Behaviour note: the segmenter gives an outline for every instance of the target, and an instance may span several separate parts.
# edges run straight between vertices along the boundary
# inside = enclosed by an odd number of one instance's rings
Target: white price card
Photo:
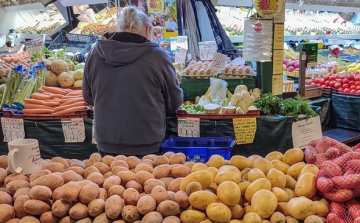
[[[217,46],[215,41],[209,41],[205,42],[200,42],[199,44],[200,56],[200,60],[205,60],[203,61],[209,60],[213,60],[214,56],[214,55],[217,51]]]
[[[200,119],[198,118],[178,118],[178,135],[181,137],[200,137]]]
[[[64,136],[65,140],[65,143],[71,143],[80,142],[84,142],[86,137],[85,132],[84,120],[81,118],[74,118],[72,119],[61,119],[61,122]]]
[[[188,43],[187,36],[180,36],[176,37],[171,37],[170,40],[171,50],[174,51],[179,47],[181,48],[188,49]]]
[[[94,120],[92,120],[92,144],[97,144],[97,142],[94,135]]]
[[[4,137],[4,142],[9,142],[18,139],[24,139],[25,137],[24,123],[23,119],[19,119],[7,118],[2,117],[1,120],[2,129]]]
[[[45,48],[43,40],[39,39],[35,39],[33,40],[25,43],[26,49],[27,52],[32,55],[40,52],[44,49],[44,46]]]
[[[227,56],[223,54],[218,53],[214,53],[214,56],[210,66],[210,70],[211,69],[221,72],[221,71],[225,70],[225,67]]]
[[[305,149],[310,141],[322,138],[322,130],[321,125],[320,118],[321,117],[318,116],[295,122],[293,122],[292,127],[293,148],[298,148]]]
[[[180,47],[179,46],[175,52],[175,63],[180,63],[185,64],[186,62],[187,53],[187,49]]]

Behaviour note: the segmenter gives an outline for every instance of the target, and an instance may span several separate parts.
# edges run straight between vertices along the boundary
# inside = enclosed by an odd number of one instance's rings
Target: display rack
[[[77,6],[82,5],[100,4],[106,3],[109,1],[105,0],[75,0],[77,1],[71,0],[60,0],[60,3],[65,7]]]

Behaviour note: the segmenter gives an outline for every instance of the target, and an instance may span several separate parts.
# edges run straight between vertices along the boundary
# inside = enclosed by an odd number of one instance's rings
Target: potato
[[[241,196],[244,197],[245,195],[246,190],[251,183],[252,182],[244,181],[246,182],[242,182],[238,184],[239,187],[241,192]]]
[[[52,212],[53,211],[49,211],[44,213],[40,216],[40,222],[43,223],[58,223],[59,219],[59,218],[53,215]]]
[[[296,163],[301,162],[304,160],[304,153],[301,149],[297,148],[292,148],[294,149],[290,149],[285,152],[283,158],[283,162],[291,166],[292,165]]]
[[[278,205],[277,197],[271,192],[271,191],[262,189],[254,193],[251,200],[251,207],[254,212],[258,214],[261,218],[265,219],[271,217]]]
[[[316,210],[315,215],[319,216],[320,217],[326,217],[328,215],[329,211],[329,206],[323,202],[321,201],[314,201],[315,208]]]
[[[208,206],[206,209],[206,213],[208,217],[212,220],[220,223],[221,222],[225,222],[223,223],[230,221],[231,217],[231,210],[225,205],[221,203],[213,203],[209,205]]]
[[[138,208],[139,213],[144,215],[155,210],[156,208],[156,202],[154,198],[148,195],[146,195],[142,197],[138,200],[137,206],[137,210]]]
[[[282,153],[277,151],[274,151],[272,152],[267,155],[266,155],[265,159],[268,159],[269,161],[276,160],[282,161],[283,157],[283,154]]]
[[[140,193],[144,192],[143,191],[143,188],[141,184],[136,181],[130,181],[126,184],[126,188],[131,188],[135,189]]]
[[[104,188],[100,188],[99,190],[99,194],[97,198],[102,199],[106,201],[108,197],[107,192]]]
[[[59,223],[76,223],[76,221],[69,216],[68,216],[61,218],[59,221]]]
[[[18,222],[21,223],[40,223],[40,221],[36,218],[32,216],[27,216],[23,218]]]
[[[171,200],[176,202],[175,197],[175,195],[176,193],[172,191],[167,191],[170,201]]]
[[[177,164],[184,164],[186,159],[186,156],[182,153],[178,153],[173,155],[169,158],[169,163],[170,165]]]
[[[5,155],[1,155],[0,158],[0,168],[6,169],[8,166],[7,156]]]
[[[14,207],[10,206],[12,205],[4,204],[0,204],[0,223],[4,223],[9,220],[13,218],[14,214]]]
[[[70,182],[62,186],[61,193],[62,193],[60,198],[68,202],[72,202],[77,200],[79,196],[81,189],[77,183],[75,182]]]
[[[38,178],[45,175],[50,174],[51,174],[51,171],[49,170],[41,170],[37,172],[30,175],[29,178],[30,182],[33,181]]]
[[[88,217],[77,221],[75,222],[77,223],[92,223],[92,220]]]
[[[293,190],[295,189],[296,183],[297,183],[295,179],[289,175],[284,176],[286,177],[286,183],[285,187],[290,189]]]
[[[115,159],[110,165],[111,170],[112,169],[117,166],[122,167],[124,167],[129,170],[129,165],[123,160],[119,160]]]
[[[72,166],[74,167],[70,167],[65,170],[69,171],[73,171],[82,177],[84,177],[84,169],[80,167],[76,166]]]
[[[253,212],[250,212],[245,214],[243,219],[244,223],[262,223],[261,217],[257,214]]]
[[[113,195],[107,199],[105,203],[105,210],[107,217],[109,217],[111,219],[115,219],[120,215],[123,208],[125,206],[124,201],[120,196],[116,195]]]
[[[310,215],[312,216],[309,216],[305,219],[304,223],[323,223],[323,221],[320,217],[315,215]]]
[[[286,219],[284,215],[282,213],[278,212],[274,212],[271,217],[270,219],[270,223],[286,223]]]
[[[281,161],[277,160],[272,160],[271,162],[274,168],[284,173],[285,175],[290,167],[289,165]]]
[[[95,217],[99,215],[105,211],[105,201],[101,199],[94,199],[96,200],[92,200],[88,205],[88,213],[91,217]]]
[[[154,160],[155,167],[156,166],[158,166],[164,164],[169,164],[169,158],[165,156],[157,156]]]
[[[296,197],[295,192],[293,190],[286,188],[284,189],[287,194],[288,194],[288,198],[289,200],[295,197]]]
[[[28,181],[24,180],[14,180],[10,182],[6,185],[6,190],[9,194],[14,195],[16,191],[20,188],[30,188],[30,183]]]
[[[169,159],[172,155],[176,154],[174,152],[170,151],[165,153],[162,155],[168,158]]]
[[[100,172],[97,168],[93,166],[91,166],[87,167],[84,171],[84,176],[86,179],[89,175],[90,174],[95,172],[100,173]]]
[[[51,210],[51,208],[49,204],[39,200],[29,199],[31,200],[29,200],[25,202],[23,207],[26,212],[31,215],[39,215],[43,214],[43,213]]]
[[[3,185],[4,181],[7,176],[7,171],[5,169],[1,168],[0,169],[0,185]]]
[[[131,205],[127,205],[122,209],[121,213],[122,219],[123,219],[127,222],[133,222],[139,219],[140,217],[140,216],[136,207],[136,206]]]
[[[59,217],[63,217],[67,215],[69,210],[70,210],[70,203],[63,200],[58,200],[54,202],[51,209],[54,216]]]
[[[195,162],[185,162],[185,164],[184,165],[188,167],[192,170],[192,169],[195,164]]]
[[[162,223],[163,221],[163,216],[158,212],[152,211],[154,212],[150,212],[145,215],[142,220],[142,223]]]
[[[5,223],[17,223],[22,219],[16,218],[14,218],[10,220]]]
[[[2,191],[0,191],[0,204],[7,204],[11,205],[13,200],[11,196],[7,193]]]
[[[79,195],[79,199],[82,203],[87,204],[91,202],[93,200],[97,198],[100,192],[99,190],[99,186],[98,185],[94,183],[89,183],[91,184],[88,184],[81,189]]]
[[[7,176],[4,180],[4,186],[5,186],[10,182],[16,180],[22,180],[29,181],[29,178],[26,176],[22,174],[11,174]]]
[[[277,198],[278,202],[287,202],[289,200],[288,195],[283,189],[277,187],[273,187],[271,190],[271,191]]]
[[[161,178],[168,177],[170,175],[171,171],[171,166],[168,164],[163,164],[155,167],[153,173],[152,171],[152,175],[153,175],[155,179],[159,179]]]
[[[130,205],[136,205],[139,199],[140,199],[140,195],[139,192],[135,189],[133,188],[129,188],[127,189],[123,192],[123,196],[125,203],[125,204]]]
[[[44,201],[48,201],[52,196],[52,192],[51,189],[45,186],[35,186],[30,189],[30,197],[31,199],[35,199]]]
[[[192,173],[202,170],[207,170],[205,169],[209,168],[209,166],[203,163],[198,163],[194,164],[194,165],[191,170]]]
[[[307,173],[311,173],[315,175],[316,177],[319,171],[319,169],[316,165],[312,164],[307,164],[307,165],[303,167],[298,177],[299,179],[303,174]]]
[[[205,220],[206,217],[205,214],[199,211],[195,210],[186,210],[181,213],[180,218],[182,223],[189,223],[200,222],[204,220]]]
[[[98,153],[94,153],[90,155],[89,160],[89,164],[92,165],[95,163],[100,162],[101,162],[102,158],[100,154]]]
[[[259,169],[258,168],[255,168],[251,169],[248,173],[248,180],[251,182],[253,182],[258,179],[262,178],[266,178],[265,174]]]
[[[111,168],[105,164],[100,162],[97,162],[92,165],[92,166],[96,167],[100,172],[100,173],[104,175],[105,174],[109,172],[111,172]]]
[[[32,187],[37,186],[45,186],[51,189],[52,191],[61,186],[64,184],[63,178],[56,174],[52,173],[40,177],[30,182],[30,186]]]
[[[115,185],[111,187],[108,191],[108,197],[109,197],[115,194],[120,195],[118,196],[123,197],[123,192],[124,194],[125,188],[123,186],[119,185]]]
[[[192,182],[189,184],[188,185],[186,189],[186,193],[189,195],[193,193],[194,192],[202,190],[201,184],[198,182]]]
[[[19,188],[13,196],[12,200],[14,201],[16,200],[18,196],[22,195],[26,195],[30,197],[30,188],[20,188],[20,190]]]
[[[288,202],[278,202],[278,207],[277,205],[276,211],[281,213],[285,215],[286,217],[288,214],[286,209],[287,203]]]
[[[111,164],[115,159],[115,158],[109,155],[107,155],[102,158],[102,163],[106,164],[108,166],[112,165]]]
[[[113,221],[109,219],[106,215],[106,213],[103,213],[99,215],[93,220],[93,223],[110,223]]]
[[[144,185],[147,180],[150,179],[154,179],[154,177],[151,173],[144,171],[140,171],[136,173],[135,177],[135,181],[136,181],[141,184]]]
[[[271,184],[269,180],[265,178],[260,178],[251,183],[246,190],[245,195],[245,197],[247,201],[251,201],[253,195],[258,191],[262,189],[269,190],[271,189]]]
[[[221,167],[220,168],[217,175],[216,174],[215,183],[218,185],[225,181],[232,181],[236,183],[237,184],[241,182],[241,174],[240,170],[233,166],[225,165]]]
[[[176,192],[180,190],[180,186],[184,178],[176,178],[178,179],[173,179],[175,180],[171,181],[167,188],[170,191]]]
[[[88,207],[84,204],[80,203],[76,203],[75,205],[70,208],[69,212],[69,216],[74,219],[78,220],[86,218],[88,215]]]
[[[129,167],[129,169],[135,169],[135,168],[141,161],[138,157],[134,156],[128,156],[130,157],[126,157],[125,160]]]
[[[173,201],[167,200],[162,202],[158,205],[157,210],[161,215],[165,217],[170,216],[175,216],[180,213],[180,209],[179,205],[175,202]]]
[[[297,198],[293,198],[287,203],[287,207],[286,208],[289,215],[299,220],[305,220],[306,218],[307,217],[315,214],[316,213],[316,209],[313,201],[309,200],[308,198],[302,197],[295,197]]]
[[[183,179],[180,185],[180,190],[185,191],[188,184],[192,182],[198,182],[202,185],[202,189],[204,189],[208,188],[211,183],[211,176],[208,171],[202,170],[200,171],[199,171],[192,173]],[[219,181],[219,182],[224,179],[225,179],[224,176],[225,172],[228,169],[222,169],[224,172],[220,172],[220,170],[219,169],[220,176],[218,173]],[[227,174],[226,176],[228,176]],[[170,191],[170,188],[169,189]]]
[[[111,171],[111,172],[113,175],[117,175],[117,173],[119,173],[121,171],[129,171],[129,169],[125,167],[118,166],[114,166]]]
[[[230,181],[224,181],[218,186],[217,191],[217,195],[220,201],[224,204],[228,206],[234,206],[239,203],[241,196],[241,192],[238,185],[234,182]]]
[[[240,170],[244,170],[242,169],[248,168],[252,166],[252,162],[247,158],[243,156],[237,155],[233,156],[232,156],[230,160],[230,165],[237,167]]]
[[[211,204],[212,203],[217,203],[218,201],[218,197],[214,194],[208,191],[202,190],[204,191],[199,191],[192,193],[189,197],[189,201],[192,206],[198,209],[202,210],[206,210],[207,206]]]
[[[168,194],[166,190],[163,186],[155,186],[152,190],[151,192],[151,196],[155,199],[157,205],[158,205],[163,201],[168,200],[169,198]]]
[[[271,182],[271,186],[274,187],[285,188],[286,184],[286,177],[284,173],[274,168],[270,169],[267,175],[267,179]]]
[[[50,163],[43,165],[43,169],[46,169],[51,171],[52,173],[59,172],[61,173],[64,172],[66,168],[65,167],[63,164],[55,162],[51,162],[53,163]]]
[[[104,181],[104,178],[102,174],[97,172],[92,172],[94,173],[90,173],[87,177],[86,179],[98,185],[99,187],[103,185]]]
[[[83,177],[71,170],[68,170],[64,171],[61,175],[62,179],[63,177],[64,183],[66,183],[72,181],[79,181],[83,180]]]
[[[288,216],[284,217],[286,218],[286,223],[298,223],[300,222],[296,219],[292,217]]]
[[[175,178],[184,177],[188,176],[191,172],[191,169],[188,167],[184,165],[179,165],[181,166],[173,167],[171,171],[171,176]]]
[[[146,181],[144,185],[144,189],[145,193],[150,194],[152,190],[154,187],[160,185],[158,186],[163,186],[165,189],[165,184],[161,181],[157,179],[150,179]]]
[[[120,177],[121,181],[121,184],[124,186],[126,186],[127,183],[131,181],[136,180],[136,174],[130,171],[121,171],[117,173],[117,176]]]
[[[190,206],[188,194],[187,196],[186,192],[182,191],[179,191],[175,193],[175,198],[174,196],[175,202],[181,207],[179,208],[184,208],[184,209],[189,207]]]
[[[266,176],[268,172],[272,167],[273,169],[273,166],[271,162],[267,159],[263,158],[258,158],[253,161],[253,168],[257,168],[261,170]]]
[[[316,177],[313,173],[307,172],[309,173],[304,173],[298,180],[295,187],[295,193],[297,197],[303,196],[308,198],[312,198],[316,193],[317,192],[316,183]]]
[[[29,215],[24,209],[24,203],[29,200],[30,200],[30,197],[26,195],[21,195],[19,196],[18,196],[14,203],[14,208],[16,217],[20,218],[24,218],[22,217]]]
[[[230,218],[234,219],[238,219],[242,218],[244,214],[244,210],[241,205],[237,204],[235,206],[231,207],[229,207],[231,211],[231,215],[232,217]]]
[[[137,165],[135,169],[135,173],[137,173],[141,171],[145,171],[146,172],[151,173],[153,172],[153,168],[150,164],[146,163],[141,163]]]
[[[112,186],[116,185],[120,185],[121,181],[121,179],[117,176],[112,176],[108,177],[108,178],[104,180],[103,187],[104,189],[109,190]]]
[[[165,218],[164,218],[162,222],[163,223],[181,223],[181,221],[178,217],[174,216],[169,216]]]
[[[158,179],[164,183],[166,188],[167,188],[170,183],[175,179],[171,177],[166,177],[164,178],[163,178]]]
[[[126,156],[124,155],[117,155],[115,158],[115,160],[125,160],[126,158]]]

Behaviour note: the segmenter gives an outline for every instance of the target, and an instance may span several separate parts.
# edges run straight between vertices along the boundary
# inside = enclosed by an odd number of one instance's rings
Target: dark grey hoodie
[[[94,106],[95,137],[97,141],[99,150],[103,152],[127,155],[141,155],[158,152],[160,144],[165,135],[166,121],[166,114],[175,113],[179,108],[183,100],[182,91],[179,87],[172,62],[167,54],[156,44],[139,35],[128,33],[117,33],[105,36],[112,40],[99,40],[87,60],[84,72],[83,85],[83,95],[86,102]]]

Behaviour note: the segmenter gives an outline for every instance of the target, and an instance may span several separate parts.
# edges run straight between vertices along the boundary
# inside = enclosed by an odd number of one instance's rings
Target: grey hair
[[[136,7],[134,6],[129,6],[125,8],[124,8],[121,14],[119,15],[118,20],[118,31],[121,32],[128,31],[137,34],[145,36],[146,34],[146,28],[148,27],[152,28],[153,27],[147,15]]]

